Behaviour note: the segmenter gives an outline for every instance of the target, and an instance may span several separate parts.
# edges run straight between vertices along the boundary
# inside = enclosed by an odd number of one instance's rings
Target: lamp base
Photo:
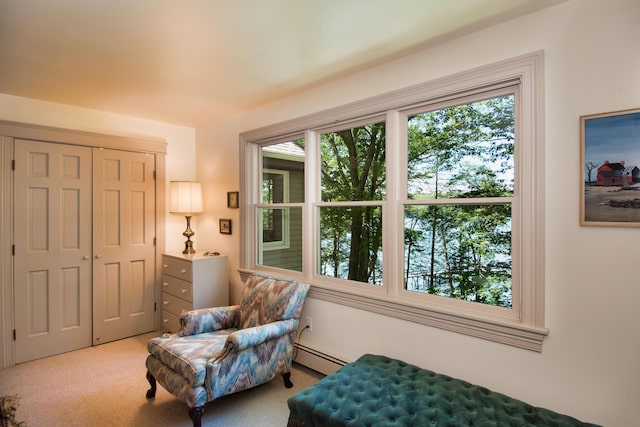
[[[193,247],[193,242],[189,239],[188,238],[186,242],[185,240],[185,248],[183,252],[181,253],[186,254],[192,254],[196,252]]]
[[[185,216],[186,220],[187,227],[183,235],[188,238],[185,242],[185,250],[181,253],[186,254],[192,254],[196,252],[193,248],[193,243],[190,239],[195,233],[191,230],[190,226],[190,222],[191,216]]]

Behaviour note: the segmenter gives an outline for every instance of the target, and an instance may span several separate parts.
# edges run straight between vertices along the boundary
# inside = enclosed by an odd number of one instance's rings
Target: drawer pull
[[[165,287],[169,285],[167,282],[163,282],[163,286]]]
[[[187,272],[187,270],[185,269],[181,269],[181,273],[183,273],[183,274]]]
[[[181,313],[184,313],[188,310],[183,309],[182,308]]]
[[[163,321],[164,323],[168,323],[170,321],[168,319],[164,319]]]
[[[163,301],[163,305],[168,305],[169,303],[169,301]]]
[[[167,268],[170,266],[167,264],[163,264],[163,268]]]
[[[183,294],[188,292],[188,290],[184,289],[183,290],[182,288],[181,293],[183,293]]]

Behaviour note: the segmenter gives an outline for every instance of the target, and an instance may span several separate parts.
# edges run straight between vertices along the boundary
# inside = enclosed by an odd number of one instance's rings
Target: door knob
[[[84,257],[83,255],[83,260],[87,260],[91,257],[85,255]]]
[[[95,255],[96,260],[97,259],[100,259],[102,257],[100,256],[102,255],[99,254]]]

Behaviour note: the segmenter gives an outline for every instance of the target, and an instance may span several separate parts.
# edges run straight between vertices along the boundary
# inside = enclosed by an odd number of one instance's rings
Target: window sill
[[[528,326],[505,319],[489,319],[458,311],[450,311],[438,308],[414,305],[405,302],[367,295],[360,295],[345,289],[336,290],[309,282],[312,286],[308,297],[370,312],[442,329],[524,349],[538,352],[542,351],[543,340],[549,333],[548,329]],[[243,283],[253,270],[239,269]],[[266,275],[270,272],[261,272]]]

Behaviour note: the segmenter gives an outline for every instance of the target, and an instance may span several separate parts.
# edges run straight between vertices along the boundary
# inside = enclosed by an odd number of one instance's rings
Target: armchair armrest
[[[221,360],[231,351],[241,351],[258,345],[269,340],[287,335],[296,331],[299,323],[298,319],[288,319],[257,326],[236,331],[229,335],[222,351],[214,358],[213,362],[215,363]]]
[[[240,315],[240,305],[232,305],[234,306],[217,307],[207,308],[189,311],[182,314],[180,318],[181,329],[177,332],[176,336],[188,336],[230,328],[237,327]]]

